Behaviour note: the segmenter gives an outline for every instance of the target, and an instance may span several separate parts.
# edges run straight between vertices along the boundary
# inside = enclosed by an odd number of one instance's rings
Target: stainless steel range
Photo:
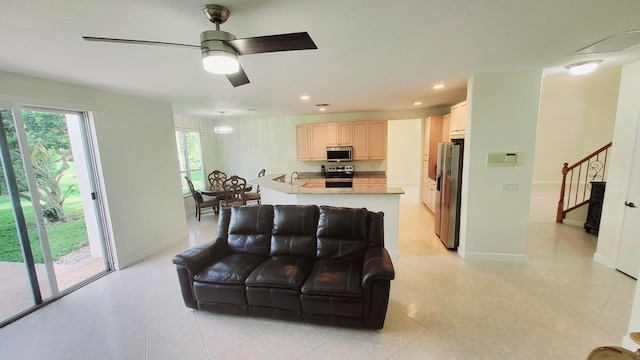
[[[353,187],[353,181],[354,167],[351,165],[330,165],[326,167],[325,182],[325,188],[348,187]]]

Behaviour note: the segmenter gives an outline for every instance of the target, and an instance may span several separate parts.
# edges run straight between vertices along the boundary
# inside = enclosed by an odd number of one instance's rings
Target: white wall
[[[483,74],[476,74],[471,77],[468,85],[467,126],[465,139],[461,212],[460,246],[458,251],[462,257],[470,259],[525,260],[525,248],[536,132],[541,84],[541,69],[514,72]],[[514,167],[485,167],[487,152],[519,152],[519,165]],[[499,191],[502,182],[517,182],[519,187],[519,191]]]
[[[640,61],[623,66],[622,70],[613,138],[613,145],[609,165],[609,174],[604,200],[597,247],[594,259],[610,267],[615,267],[619,246],[625,208],[624,203],[629,185],[630,167],[634,147],[636,130],[640,113],[640,104],[637,99],[640,92]],[[629,327],[629,332],[636,332],[640,330],[640,288],[636,287]],[[629,349],[636,350],[637,345],[626,336],[622,344]]]
[[[611,141],[613,132],[620,80],[621,67],[601,68],[592,74],[581,76],[560,75],[543,78],[543,81],[537,129],[533,181],[539,183],[560,183],[562,178],[561,171],[564,162],[572,164]]]
[[[623,67],[622,71],[613,139],[609,164],[609,173],[603,206],[602,216],[599,231],[597,248],[594,257],[597,261],[614,268],[618,254],[618,247],[624,209],[624,203],[627,192],[633,149],[635,138],[635,128],[640,106],[638,99],[640,92],[640,62],[636,62]]]
[[[0,72],[0,102],[5,102],[80,111],[92,110],[103,189],[102,193],[106,202],[116,266],[123,268],[186,236],[186,223],[179,176],[172,109],[170,104],[136,97],[97,90],[91,88],[8,73]]]
[[[408,120],[396,120],[388,122],[387,170],[387,184],[398,186],[418,186],[420,179],[421,143],[421,125],[422,119],[410,119]]]

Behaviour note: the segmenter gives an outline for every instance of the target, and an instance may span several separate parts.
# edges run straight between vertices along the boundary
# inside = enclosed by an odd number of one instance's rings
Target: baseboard
[[[585,222],[583,219],[582,221],[573,219],[568,219],[566,218],[561,222],[565,225],[567,225],[579,227],[584,227]]]
[[[177,242],[182,240],[188,237],[188,232],[185,232],[170,238],[152,247],[147,249],[147,250],[127,259],[122,261],[118,261],[114,264],[117,270],[121,270],[133,265],[138,262]]]
[[[502,261],[519,262],[523,262],[527,260],[526,254],[512,254],[490,253],[480,253],[466,252],[458,249],[458,253],[463,259],[468,260],[479,260]]]
[[[594,261],[595,261],[601,264],[610,268],[615,269],[615,261],[609,258],[603,256],[596,252],[593,257]]]
[[[391,258],[394,259],[400,258],[400,254],[399,251],[388,251]]]

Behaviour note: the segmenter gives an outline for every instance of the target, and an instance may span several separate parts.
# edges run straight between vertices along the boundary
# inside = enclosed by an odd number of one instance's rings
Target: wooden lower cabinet
[[[325,182],[324,178],[320,178],[322,179],[307,179],[306,185],[305,183],[303,186],[303,187],[312,188],[324,188],[325,186]]]
[[[373,187],[386,186],[387,180],[386,182],[386,177],[376,177],[372,178],[362,177],[354,177],[353,180],[353,187]]]
[[[424,204],[434,213],[436,198],[436,181],[428,177],[427,180],[423,181],[422,198]]]

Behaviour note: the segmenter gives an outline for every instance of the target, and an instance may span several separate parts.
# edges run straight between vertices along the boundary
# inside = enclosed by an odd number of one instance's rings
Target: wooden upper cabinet
[[[340,123],[325,123],[325,138],[326,146],[343,146],[352,145],[352,132],[353,126],[351,122],[344,122]]]
[[[311,160],[311,142],[310,125],[296,125],[296,158],[300,161]]]
[[[451,107],[450,130],[450,136],[452,139],[459,138],[464,138],[465,134],[466,127],[467,109],[467,101],[462,102]]]
[[[353,125],[353,160],[364,160],[368,159],[368,122],[354,122]]]
[[[442,124],[442,129],[441,142],[450,142],[450,123],[451,113],[443,115]]]
[[[387,121],[367,121],[365,122],[353,122],[353,156],[354,160],[361,160],[386,159],[387,128]]]
[[[387,132],[387,121],[370,121],[369,124],[369,141],[368,145],[369,159],[386,159]]]
[[[311,124],[311,160],[326,160],[326,155],[325,132],[325,124]]]
[[[296,126],[296,157],[298,161],[303,161],[326,160],[325,129],[324,124],[300,124]]]

